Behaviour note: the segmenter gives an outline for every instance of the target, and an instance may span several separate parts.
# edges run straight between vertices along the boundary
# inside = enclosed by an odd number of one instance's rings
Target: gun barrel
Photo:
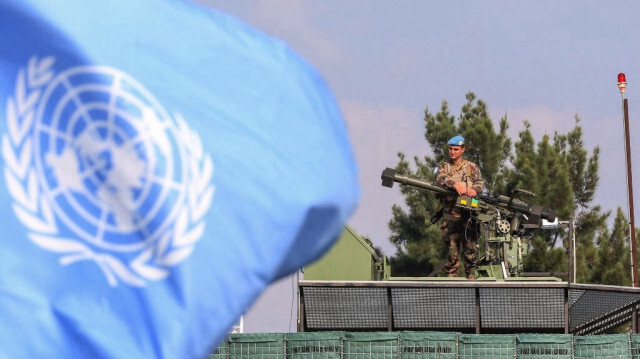
[[[542,218],[552,222],[556,219],[556,214],[551,210],[545,209],[538,205],[530,205],[523,203],[514,202],[506,198],[502,198],[483,194],[478,194],[478,198],[486,203],[524,214],[530,217],[527,222],[538,223]],[[382,173],[381,177],[383,186],[392,188],[394,182],[424,189],[441,194],[452,196],[459,196],[455,191],[440,187],[427,182],[401,175],[396,174],[395,170],[391,168],[386,168]]]
[[[458,195],[455,191],[446,189],[426,182],[405,176],[396,174],[395,170],[391,168],[386,168],[382,173],[381,180],[382,178],[382,185],[386,187],[392,188],[394,182],[402,184],[410,185],[416,187],[447,195],[456,196]]]

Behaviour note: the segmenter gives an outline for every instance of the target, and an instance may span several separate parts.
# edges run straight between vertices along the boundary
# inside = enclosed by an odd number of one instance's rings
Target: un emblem
[[[67,265],[78,261],[89,260],[95,262],[105,275],[109,285],[116,286],[120,281],[135,286],[144,286],[148,281],[166,279],[171,268],[187,258],[204,232],[204,217],[210,206],[214,191],[212,183],[213,164],[209,155],[204,152],[200,138],[179,115],[170,116],[147,89],[130,76],[116,69],[103,66],[88,66],[74,67],[57,74],[52,70],[55,57],[40,59],[34,57],[17,75],[15,96],[8,99],[6,116],[8,132],[2,139],[2,153],[5,163],[5,178],[16,216],[29,232],[29,238],[40,247],[60,254],[60,264]]]

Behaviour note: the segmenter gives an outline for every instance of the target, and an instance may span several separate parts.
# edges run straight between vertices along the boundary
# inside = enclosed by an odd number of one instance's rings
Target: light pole
[[[633,184],[632,177],[631,156],[629,128],[628,101],[624,98],[624,94],[627,84],[624,72],[623,73],[618,74],[618,85],[623,101],[623,118],[625,137],[625,152],[627,171],[627,183],[628,205],[629,230],[630,232],[630,251],[632,266],[631,276],[633,288],[638,286],[635,241],[635,232],[633,198]]]

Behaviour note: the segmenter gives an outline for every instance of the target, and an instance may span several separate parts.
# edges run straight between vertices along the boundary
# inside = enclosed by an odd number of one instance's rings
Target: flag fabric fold
[[[51,2],[44,0],[0,0],[0,127],[3,174],[0,178],[0,206],[4,235],[0,259],[0,357],[129,358],[174,358],[205,357],[268,284],[322,255],[336,239],[358,202],[357,170],[340,110],[320,75],[282,42],[251,28],[228,15],[185,2],[132,0]]]

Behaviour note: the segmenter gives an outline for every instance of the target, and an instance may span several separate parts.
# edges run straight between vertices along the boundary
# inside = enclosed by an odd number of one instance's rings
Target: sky
[[[432,154],[424,137],[424,110],[437,113],[444,99],[448,102],[451,114],[457,117],[469,91],[485,102],[495,124],[506,115],[510,125],[509,133],[514,140],[529,120],[536,142],[545,134],[566,133],[574,127],[577,115],[583,128],[585,147],[590,153],[597,145],[600,149],[600,184],[594,201],[606,210],[627,209],[625,152],[621,95],[617,87],[617,74],[624,71],[628,84],[626,95],[629,107],[632,160],[636,174],[632,183],[640,183],[640,151],[640,125],[633,118],[640,118],[640,1],[475,1],[375,0],[195,0],[199,4],[228,13],[260,31],[282,40],[319,71],[331,89],[342,111],[359,168],[359,179],[362,190],[360,205],[348,223],[360,234],[367,236],[389,256],[396,252],[388,239],[392,204],[403,204],[398,188],[381,187],[380,174],[385,167],[395,167],[398,161],[397,152],[403,152],[408,158]],[[274,283],[244,316],[244,332],[295,332],[296,309],[293,299],[296,276]],[[634,190],[634,203],[639,203],[640,190]]]

